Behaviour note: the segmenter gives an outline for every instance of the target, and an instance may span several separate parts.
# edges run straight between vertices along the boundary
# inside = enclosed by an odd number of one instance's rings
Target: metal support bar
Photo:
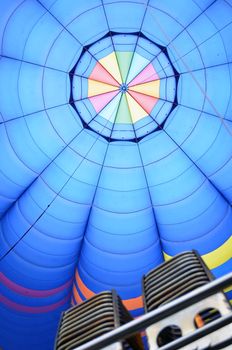
[[[222,277],[212,281],[205,285],[196,289],[181,297],[167,304],[160,307],[155,310],[143,315],[139,318],[129,322],[126,324],[97,338],[92,340],[87,343],[80,346],[73,350],[98,350],[116,342],[122,340],[126,338],[130,335],[140,332],[144,329],[153,324],[179,311],[184,309],[189,306],[214,294],[226,288],[230,285],[232,285],[232,272]]]
[[[222,317],[210,323],[199,329],[195,330],[195,332],[185,336],[173,341],[170,343],[162,347],[160,347],[160,350],[176,350],[193,342],[229,324],[232,323],[232,313],[230,314]],[[231,340],[232,342],[232,337]]]

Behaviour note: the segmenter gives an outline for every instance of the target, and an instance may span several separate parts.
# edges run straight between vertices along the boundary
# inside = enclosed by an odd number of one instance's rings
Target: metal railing
[[[212,281],[205,285],[194,290],[183,296],[160,307],[155,310],[143,315],[140,317],[124,325],[86,343],[74,349],[75,350],[98,350],[124,339],[131,335],[140,332],[146,328],[159,321],[170,316],[175,313],[184,309],[232,285],[232,272],[222,277]],[[199,329],[187,336],[178,339],[160,348],[160,350],[175,350],[196,340],[228,324],[232,322],[232,313],[222,317]]]

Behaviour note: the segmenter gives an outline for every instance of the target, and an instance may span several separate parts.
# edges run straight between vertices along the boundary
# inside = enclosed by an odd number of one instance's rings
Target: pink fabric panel
[[[151,63],[145,67],[130,83],[129,86],[132,86],[152,81],[160,79],[154,68],[152,64]]]
[[[28,313],[38,314],[45,313],[56,310],[58,308],[63,305],[70,300],[71,294],[70,292],[65,298],[56,303],[50,305],[42,306],[28,306],[16,303],[5,297],[1,295],[0,296],[0,302],[1,302],[8,307],[17,311]]]
[[[129,93],[140,106],[149,114],[150,114],[156,103],[157,103],[158,99],[154,97],[142,94],[137,92],[131,91],[129,91]]]
[[[70,280],[64,284],[56,288],[48,290],[37,290],[26,288],[22,286],[17,284],[9,279],[2,273],[0,273],[0,282],[8,288],[15,292],[24,296],[36,297],[43,298],[53,295],[70,287],[72,283],[72,280]]]
[[[111,85],[118,86],[119,86],[119,84],[105,68],[98,62],[94,68],[90,76],[89,75],[89,79],[95,80],[106,83]]]
[[[117,90],[112,92],[111,92],[95,96],[89,98],[89,99],[94,107],[94,108],[96,111],[96,113],[98,113],[103,110],[104,107],[120,92]]]

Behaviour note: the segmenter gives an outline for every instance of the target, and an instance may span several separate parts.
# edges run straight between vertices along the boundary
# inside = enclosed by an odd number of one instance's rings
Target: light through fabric
[[[70,101],[79,116],[83,119],[84,125],[111,140],[117,140],[124,139],[137,141],[155,130],[161,130],[170,113],[177,104],[177,87],[179,76],[172,65],[165,47],[159,46],[147,39],[142,33],[130,34],[118,34],[110,32],[95,43],[83,49],[83,53],[70,73],[71,89]]]
[[[119,0],[13,0],[0,2],[0,26],[1,46],[0,69],[0,322],[0,348],[7,350],[52,349],[61,312],[101,291],[115,288],[134,317],[143,313],[141,276],[171,256],[189,249],[197,249],[216,277],[231,271],[232,263],[232,102],[231,98],[232,76],[231,63],[232,3],[228,0]],[[232,300],[232,290],[228,287],[227,296]]]

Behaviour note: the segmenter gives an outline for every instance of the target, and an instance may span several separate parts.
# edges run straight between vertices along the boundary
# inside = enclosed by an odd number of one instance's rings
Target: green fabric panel
[[[124,82],[125,82],[127,78],[131,64],[133,55],[133,52],[118,52],[117,50],[116,54],[118,62],[121,75],[123,83]]]
[[[131,124],[132,122],[132,120],[129,108],[127,101],[126,96],[124,93],[122,96],[118,110],[116,119],[115,123],[122,123]]]

